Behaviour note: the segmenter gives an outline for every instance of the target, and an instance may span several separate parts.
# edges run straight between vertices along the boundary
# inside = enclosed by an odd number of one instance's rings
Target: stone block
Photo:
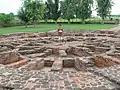
[[[63,67],[69,67],[67,68],[74,67],[75,60],[72,58],[65,58],[63,61]]]
[[[54,61],[49,60],[45,60],[45,65],[44,66],[48,67],[52,67],[52,66],[54,62]]]
[[[76,58],[75,61],[75,66],[76,70],[81,71],[85,71],[86,70],[86,66],[85,63],[81,62],[83,61],[78,58]]]
[[[59,54],[59,49],[55,47],[52,48],[52,53],[55,54]]]
[[[47,55],[45,56],[48,56],[52,54],[52,49],[48,49],[45,51],[43,52]]]
[[[71,47],[71,53],[73,54],[81,57],[86,56],[91,56],[90,52],[89,54],[90,49],[89,48],[81,47]]]
[[[5,53],[1,53],[0,56],[0,64],[4,64],[4,65],[16,62],[20,60],[21,59],[20,54],[19,54],[15,52],[3,52]]]
[[[87,67],[93,67],[94,66],[94,62],[92,57],[87,57],[83,58],[80,58],[80,61]]]
[[[68,54],[64,51],[66,50],[59,50],[59,56],[62,57],[66,57],[67,55]]]
[[[26,55],[31,58],[41,57],[45,57],[46,55],[46,53],[34,53],[36,54],[32,54]]]
[[[24,66],[20,67],[23,69],[32,70],[40,70],[44,67],[44,63],[45,64],[43,59],[33,59],[35,60],[28,63]]]
[[[36,53],[36,51],[34,50],[23,50],[21,51],[17,51],[21,54],[24,55]]]
[[[51,71],[61,71],[62,69],[62,64],[63,66],[62,61],[63,60],[55,60],[55,61],[52,66]]]
[[[95,37],[95,34],[93,33],[87,33],[86,36],[89,37]]]

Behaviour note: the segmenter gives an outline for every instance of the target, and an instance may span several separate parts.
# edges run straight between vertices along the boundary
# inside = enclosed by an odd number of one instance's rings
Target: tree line
[[[41,0],[22,0],[23,3],[22,4],[20,9],[19,9],[17,17],[22,21],[23,21],[27,28],[28,23],[29,24],[33,24],[35,28],[35,25],[41,20],[45,20],[46,24],[48,21],[49,20],[54,20],[56,24],[60,16],[63,19],[67,19],[69,24],[71,22],[71,18],[72,19],[78,18],[81,19],[83,24],[85,24],[85,20],[91,17],[93,10],[95,10],[97,11],[97,15],[100,16],[103,21],[103,24],[105,19],[105,18],[109,17],[112,9],[112,7],[114,4],[115,3],[111,0],[61,0],[63,1],[59,0],[48,0],[45,2],[44,2]]]
[[[7,27],[9,25],[12,20],[14,20],[14,16],[13,13],[8,14],[2,13],[0,13],[0,26]]]

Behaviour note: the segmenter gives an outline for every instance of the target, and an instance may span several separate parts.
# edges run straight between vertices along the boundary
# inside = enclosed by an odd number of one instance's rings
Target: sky
[[[0,0],[0,13],[8,13],[13,12],[11,13],[17,14],[18,9],[19,9],[22,2],[20,1],[22,0]],[[112,13],[110,14],[120,14],[120,0],[112,0],[114,1],[114,5],[112,9]],[[93,15],[97,13],[95,12],[93,12]]]

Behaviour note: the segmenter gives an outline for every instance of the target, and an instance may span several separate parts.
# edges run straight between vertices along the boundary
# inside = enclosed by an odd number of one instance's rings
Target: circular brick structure
[[[120,59],[120,34],[116,32],[110,31],[66,31],[63,36],[62,39],[62,43],[60,40],[56,32],[42,33],[21,33],[6,35],[2,35],[0,38],[0,90],[18,90],[16,89],[25,90],[115,90],[120,89],[120,85],[119,80],[120,74],[118,72],[120,71],[120,65],[119,67],[120,62],[119,57]],[[118,73],[118,74],[116,78],[114,73]]]

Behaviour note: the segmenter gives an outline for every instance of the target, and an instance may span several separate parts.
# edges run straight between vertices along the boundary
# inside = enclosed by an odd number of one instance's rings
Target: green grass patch
[[[25,26],[9,27],[7,28],[0,28],[0,34],[6,34],[20,32],[47,32],[52,30],[56,30],[58,27],[58,25],[54,24],[39,24],[41,25],[36,25],[35,29],[33,26],[29,26],[28,28],[25,28]],[[107,29],[115,27],[117,25],[105,24],[83,24],[85,25],[81,24],[63,24],[64,31],[65,30],[81,30],[79,29],[88,30],[94,30],[103,29]]]

